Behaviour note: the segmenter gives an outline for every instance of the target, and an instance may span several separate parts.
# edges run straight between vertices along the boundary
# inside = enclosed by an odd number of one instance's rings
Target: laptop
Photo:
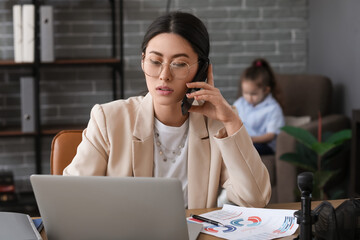
[[[48,239],[55,240],[65,240],[72,239],[83,240],[132,239],[177,239],[181,240],[189,239],[188,227],[186,221],[183,194],[180,181],[176,179],[162,178],[146,178],[95,176],[82,176],[32,175],[30,179],[43,223]],[[192,232],[191,238],[196,238],[202,228],[191,226]]]

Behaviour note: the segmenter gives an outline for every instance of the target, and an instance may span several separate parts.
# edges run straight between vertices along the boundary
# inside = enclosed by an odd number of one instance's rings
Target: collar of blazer
[[[190,113],[189,126],[189,138],[188,159],[192,159],[188,163],[188,184],[189,208],[202,207],[206,206],[208,191],[211,154],[210,153],[210,145],[207,118],[201,114],[194,113]],[[149,177],[153,176],[153,143],[154,145],[153,137],[154,113],[152,99],[151,95],[148,93],[144,98],[138,109],[133,132],[133,166],[134,176],[141,177]]]
[[[154,110],[150,93],[148,93],[143,99],[139,106],[139,107],[136,111],[136,118],[134,127],[133,134],[134,139],[138,139],[140,141],[144,141],[148,139],[149,138],[153,138],[154,115]]]
[[[144,98],[138,109],[133,132],[133,136],[137,139],[141,141],[145,141],[149,138],[153,138],[154,115],[154,111],[151,94],[149,92]],[[201,114],[195,113],[190,113],[189,126],[189,131],[193,134],[202,139],[205,139],[209,137],[209,134],[206,125],[206,117]]]

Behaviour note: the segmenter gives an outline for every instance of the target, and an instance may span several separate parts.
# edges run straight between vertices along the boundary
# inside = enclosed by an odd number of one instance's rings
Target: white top
[[[285,124],[283,113],[281,108],[278,102],[269,94],[264,100],[255,106],[249,103],[242,97],[238,98],[234,103],[234,105],[237,109],[240,117],[244,125],[250,136],[259,136],[263,135],[267,133],[272,133],[279,134],[280,130]],[[276,145],[276,138],[267,144],[274,150]]]
[[[188,143],[188,136],[189,122],[187,119],[182,126],[178,127],[173,127],[165,125],[155,118],[154,123],[155,123],[154,130],[154,177],[175,178],[179,179],[182,184],[182,188],[184,196],[185,204],[186,208],[188,204],[188,190],[187,167]],[[158,136],[155,135],[158,133]]]

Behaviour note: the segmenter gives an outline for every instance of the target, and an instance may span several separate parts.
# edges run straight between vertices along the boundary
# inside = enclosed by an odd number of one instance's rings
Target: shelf
[[[14,212],[25,213],[31,216],[31,217],[40,216],[39,211],[37,207],[36,200],[34,195],[33,192],[24,192],[22,193],[18,193],[16,197],[17,197],[17,201],[7,202],[0,202],[0,211],[7,211]]]
[[[63,130],[81,130],[86,128],[86,126],[84,125],[66,125],[62,126],[43,126],[42,128],[41,135],[47,135],[52,136],[50,135],[55,135],[59,132]],[[26,136],[35,136],[37,135],[36,132],[32,132],[26,133],[21,131],[21,129],[17,128],[13,127],[15,128],[9,128],[2,130],[0,130],[0,137],[7,137]]]
[[[20,67],[18,66],[30,67],[34,65],[33,63],[21,63],[23,62],[19,63],[15,62],[12,60],[0,60],[0,67]]]
[[[61,126],[43,126],[42,129],[42,135],[55,135],[61,131],[64,130],[82,130],[86,128],[86,125],[65,125]]]
[[[102,65],[106,64],[113,65],[119,64],[122,62],[118,59],[114,58],[106,58],[102,59],[59,59],[54,61],[54,62],[45,63],[41,63],[40,62],[41,66],[61,65]]]
[[[26,133],[22,132],[19,128],[7,128],[3,130],[0,130],[0,137],[10,137],[15,136],[13,137],[18,136],[33,136],[36,134],[34,133]]]
[[[111,43],[111,55],[107,55],[93,58],[88,58],[84,57],[73,58],[67,55],[64,59],[57,59],[52,62],[40,62],[41,57],[40,38],[40,6],[47,1],[35,0],[31,1],[35,8],[34,25],[34,62],[29,63],[15,62],[14,59],[8,60],[0,60],[0,69],[11,70],[18,68],[23,70],[24,68],[27,72],[31,72],[34,79],[35,85],[34,115],[36,119],[36,124],[37,130],[30,133],[24,133],[19,125],[4,127],[0,127],[0,138],[13,137],[28,137],[34,139],[35,165],[36,173],[40,174],[42,171],[42,137],[53,137],[62,130],[80,130],[86,128],[86,124],[80,125],[73,125],[69,124],[62,126],[61,124],[49,126],[43,125],[41,119],[41,98],[40,100],[41,89],[40,85],[43,77],[48,77],[42,72],[51,69],[57,69],[74,67],[76,69],[85,67],[108,67],[111,71],[111,75],[113,96],[113,100],[118,99],[117,95],[118,91],[118,83],[120,87],[120,98],[124,97],[123,68],[123,5],[123,0],[116,1],[112,0],[109,1],[109,17],[111,17]],[[116,25],[119,20],[119,26]],[[118,41],[118,36],[120,41]]]
[[[111,65],[116,65],[121,63],[121,60],[116,58],[103,58],[99,59],[60,59],[56,60],[53,62],[48,62],[40,63],[40,66],[52,66],[67,65],[71,65],[71,66],[75,65],[79,66],[80,65],[85,65],[83,66],[90,65],[102,65],[106,64]],[[16,66],[16,67],[20,66],[29,67],[34,66],[34,63],[17,63],[12,60],[1,60],[0,63],[0,67],[2,66],[9,67]]]

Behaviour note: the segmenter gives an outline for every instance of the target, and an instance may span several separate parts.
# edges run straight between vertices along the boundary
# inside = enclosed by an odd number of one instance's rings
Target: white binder
[[[17,62],[22,62],[22,16],[22,10],[21,5],[14,5],[13,8],[13,28],[14,36],[13,34],[14,44],[14,61]]]
[[[22,15],[23,43],[23,62],[34,62],[34,18],[35,16],[34,5],[30,4],[24,4],[22,7]]]
[[[53,62],[54,60],[54,46],[53,25],[53,10],[52,6],[41,6],[40,9],[40,51],[41,53],[40,58],[41,62]]]

